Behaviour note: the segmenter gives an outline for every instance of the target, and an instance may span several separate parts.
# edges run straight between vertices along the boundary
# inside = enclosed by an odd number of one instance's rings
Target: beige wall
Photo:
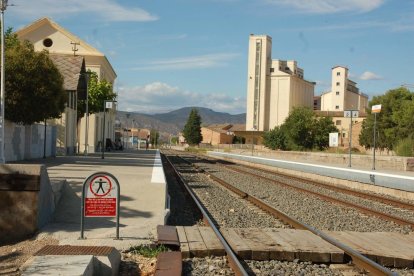
[[[313,108],[314,84],[303,79],[303,69],[299,68],[296,61],[292,60],[287,61],[283,60],[271,60],[271,53],[272,41],[271,37],[264,35],[250,35],[249,40],[247,95],[246,126],[246,131],[267,131],[282,124],[294,107],[303,106]]]
[[[202,127],[201,130],[202,138],[203,138],[201,143],[206,144],[216,145],[219,144],[232,144],[233,139],[233,135],[228,135],[225,133],[221,133],[217,131],[215,131],[205,127]]]
[[[321,111],[335,111],[354,110],[358,110],[361,112],[365,112],[365,109],[368,105],[368,97],[360,92],[356,86],[356,83],[348,79],[348,68],[341,66],[336,67],[332,68],[331,75],[331,91],[321,94]]]

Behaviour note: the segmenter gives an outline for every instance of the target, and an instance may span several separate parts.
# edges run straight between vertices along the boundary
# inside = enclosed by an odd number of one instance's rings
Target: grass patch
[[[193,153],[199,153],[204,154],[209,150],[205,148],[203,148],[189,147],[185,149],[185,151]]]
[[[129,253],[140,255],[141,255],[148,258],[156,257],[159,253],[168,251],[168,249],[166,246],[162,245],[155,246],[153,245],[140,245],[131,247],[130,246]]]

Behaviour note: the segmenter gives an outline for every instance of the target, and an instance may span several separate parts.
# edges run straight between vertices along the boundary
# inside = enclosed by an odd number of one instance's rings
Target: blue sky
[[[119,110],[147,113],[165,112],[187,106],[201,106],[233,114],[245,112],[247,73],[248,34],[267,34],[273,38],[272,59],[297,60],[299,66],[305,70],[305,79],[316,82],[315,95],[330,89],[331,68],[336,65],[346,65],[353,79],[362,92],[370,96],[382,94],[388,90],[404,84],[414,84],[414,1],[406,0],[198,0],[45,0],[8,0],[10,5],[5,14],[6,26],[17,30],[37,19],[47,16],[65,28],[101,51],[108,57],[118,76],[115,88],[119,95]]]

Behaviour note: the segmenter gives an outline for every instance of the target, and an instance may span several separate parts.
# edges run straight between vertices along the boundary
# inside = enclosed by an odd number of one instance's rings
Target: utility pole
[[[1,74],[1,81],[0,79],[1,85],[1,98],[0,107],[1,111],[0,120],[0,164],[5,164],[5,156],[4,152],[5,146],[4,139],[5,137],[4,132],[5,110],[5,51],[4,44],[5,46],[4,29],[4,12],[6,9],[8,0],[1,0],[0,5],[1,15],[0,19],[1,23]]]
[[[349,137],[349,162],[348,167],[351,167],[352,146],[352,130],[353,118],[355,118],[359,117],[359,111],[357,110],[348,110],[344,111],[344,117],[347,118],[347,117],[350,118],[350,122]]]

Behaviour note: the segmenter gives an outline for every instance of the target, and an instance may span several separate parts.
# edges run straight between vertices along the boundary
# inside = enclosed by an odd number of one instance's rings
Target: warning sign
[[[119,226],[120,214],[119,210],[120,206],[120,185],[115,176],[107,172],[96,172],[86,178],[83,184],[82,192],[81,215],[81,224],[80,239],[84,239],[85,217],[116,217],[116,239],[119,239]]]
[[[85,217],[115,217],[116,215],[116,198],[86,198],[85,201]]]
[[[84,204],[84,217],[113,217],[117,216],[117,204],[118,198],[117,193],[118,187],[110,175],[103,173],[99,174],[96,174],[89,178],[87,182],[85,183],[84,188],[85,199]]]

